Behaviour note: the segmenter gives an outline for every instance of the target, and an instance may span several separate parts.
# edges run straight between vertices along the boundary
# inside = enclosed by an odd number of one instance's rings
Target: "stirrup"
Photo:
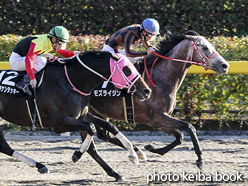
[[[29,90],[28,85],[30,84],[26,84],[23,88],[24,89],[22,89],[24,93],[29,94],[27,95],[32,96],[32,92]]]
[[[28,85],[30,84],[25,84],[22,82],[18,82],[16,85],[17,88],[22,90],[22,91],[30,96],[32,96],[32,92],[29,90]]]

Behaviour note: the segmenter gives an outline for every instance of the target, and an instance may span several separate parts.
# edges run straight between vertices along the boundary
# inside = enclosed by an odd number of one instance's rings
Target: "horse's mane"
[[[79,56],[81,60],[86,60],[88,58],[92,59],[95,58],[95,59],[105,57],[109,58],[113,58],[115,60],[119,60],[119,58],[115,55],[105,51],[84,51],[86,52],[79,53]],[[62,66],[67,65],[71,65],[79,62],[76,59],[76,57],[72,57],[74,58],[64,58],[57,60],[52,61],[54,62],[49,62],[47,63],[48,67],[50,65]]]
[[[158,51],[157,49],[155,52],[157,53],[164,56],[179,43],[186,38],[185,35],[191,35],[195,36],[200,35],[200,34],[192,30],[188,30],[190,31],[186,31],[184,34],[178,35],[180,34],[175,34],[169,31],[167,31],[164,35],[163,39],[160,40],[157,46]],[[147,58],[147,66],[153,65],[149,63],[149,61],[153,62],[157,56],[153,55],[148,55]],[[143,63],[143,59],[142,59],[137,62],[139,63]]]
[[[166,34],[165,34],[163,39],[159,41],[157,48],[158,48],[158,51],[155,52],[157,52],[161,55],[165,55],[173,48],[179,43],[186,38],[185,35],[200,35],[196,32],[191,30],[188,31],[183,34],[179,35],[177,34],[173,34],[173,33],[169,31],[168,30]]]

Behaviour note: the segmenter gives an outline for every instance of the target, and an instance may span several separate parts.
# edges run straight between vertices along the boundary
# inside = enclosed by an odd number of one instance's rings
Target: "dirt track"
[[[114,178],[108,176],[104,171],[88,154],[84,154],[80,160],[75,164],[71,161],[71,157],[74,151],[79,149],[80,145],[79,136],[70,136],[66,137],[58,136],[26,136],[14,135],[7,132],[5,136],[11,147],[29,157],[47,166],[50,170],[50,174],[39,174],[36,168],[32,168],[25,164],[3,154],[0,154],[0,186],[17,186],[22,185],[29,186],[33,185],[40,186],[49,186],[68,185],[72,186],[87,185],[99,185],[103,186],[116,185],[146,185],[147,181],[147,175],[150,180],[156,174],[160,177],[160,181],[150,183],[150,185],[244,185],[248,185],[248,136],[199,136],[200,143],[203,149],[203,157],[205,161],[204,169],[201,171],[196,167],[195,162],[197,158],[192,148],[192,144],[189,137],[185,136],[184,143],[163,156],[157,155],[144,150],[144,145],[153,143],[157,146],[162,147],[175,139],[170,136],[127,136],[132,142],[145,151],[148,158],[148,162],[141,162],[137,165],[132,163],[128,160],[128,152],[116,146],[96,139],[96,145],[101,156],[115,171],[122,175],[125,179],[120,182],[115,182]],[[241,177],[243,182],[238,181],[220,182],[216,182],[216,171],[227,179],[228,174],[232,180]],[[174,177],[174,179],[179,178],[178,182],[164,181],[167,175],[168,181],[170,172]],[[202,173],[201,180],[205,175],[205,181],[190,181],[191,173],[195,180]]]

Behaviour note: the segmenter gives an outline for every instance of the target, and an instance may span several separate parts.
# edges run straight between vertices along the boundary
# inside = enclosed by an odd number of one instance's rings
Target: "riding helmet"
[[[52,37],[54,37],[59,40],[63,42],[69,42],[69,33],[67,29],[65,27],[61,26],[56,26],[49,32],[49,36]]]
[[[141,25],[141,28],[148,33],[155,35],[159,35],[160,34],[159,31],[160,27],[159,24],[155,19],[151,18],[148,18],[144,20]]]

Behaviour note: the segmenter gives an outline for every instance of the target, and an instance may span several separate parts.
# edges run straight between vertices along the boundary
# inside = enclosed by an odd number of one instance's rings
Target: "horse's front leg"
[[[109,167],[105,161],[101,158],[97,152],[95,144],[93,140],[92,140],[90,145],[87,151],[92,158],[102,167],[109,176],[117,178],[116,179],[116,181],[118,181],[122,180],[122,176],[114,171],[111,167]],[[72,159],[74,163],[78,161],[81,158],[82,154],[80,151],[75,151],[72,157]],[[85,138],[87,134],[84,131],[80,131],[80,136],[81,134],[82,141],[85,141]]]
[[[137,154],[136,153],[134,150],[132,143],[113,125],[110,123],[97,117],[96,117],[89,113],[88,113],[84,116],[84,120],[87,121],[91,122],[95,124],[95,126],[104,128],[105,129],[110,132],[121,142],[125,149],[127,149],[129,152],[129,159],[134,163],[139,163]]]
[[[196,129],[189,123],[184,122],[186,123],[185,131],[187,131],[191,137],[191,141],[192,140],[195,152],[198,157],[198,161],[197,159],[196,164],[200,170],[201,168],[202,170],[204,162],[202,158],[202,150],[199,144],[199,143],[196,133]]]
[[[162,120],[158,120],[161,122],[157,122],[156,127],[162,131],[167,129],[167,131],[171,131],[172,132],[171,134],[176,137],[176,140],[174,142],[167,146],[163,148],[159,149],[155,149],[153,146],[149,145],[145,146],[146,149],[152,152],[158,153],[163,155],[164,154],[175,147],[177,145],[181,144],[182,140],[183,140],[183,136],[181,132],[178,130],[183,130],[189,133],[190,136],[193,143],[194,149],[198,157],[198,161],[197,159],[196,164],[198,167],[198,168],[202,169],[203,166],[202,151],[200,147],[199,142],[197,137],[195,128],[189,123],[182,121],[172,117],[172,116],[165,114],[161,115],[163,116]]]
[[[53,125],[54,131],[57,133],[72,132],[82,130],[87,132],[88,133],[83,143],[81,144],[80,151],[83,154],[88,148],[90,144],[93,139],[93,137],[96,132],[96,130],[94,124],[87,122],[82,120],[82,116],[78,119],[73,118],[68,116],[69,117],[65,117],[61,123],[57,123]]]
[[[41,173],[49,173],[49,171],[47,167],[40,163],[39,163],[32,159],[12,149],[6,141],[3,134],[1,127],[0,128],[0,152],[1,152],[12,157],[25,163],[31,167],[35,167],[38,168],[38,172]]]
[[[184,130],[184,131],[188,132],[190,136],[193,143],[194,148],[195,152],[198,157],[198,161],[197,159],[196,164],[200,170],[201,169],[203,168],[202,150],[199,144],[198,138],[197,137],[195,128],[191,124],[174,118],[170,116],[169,115],[169,119],[167,115],[168,120],[167,120],[170,124],[171,128],[173,126],[174,129]]]
[[[95,126],[97,131],[97,137],[102,140],[109,142],[123,148],[125,148],[118,138],[117,138],[110,133],[109,131],[106,131],[106,128],[98,127],[100,126]],[[138,158],[145,161],[147,160],[147,156],[146,155],[141,149],[134,145],[133,146],[134,150],[138,156]],[[111,122],[110,124],[112,125]]]

